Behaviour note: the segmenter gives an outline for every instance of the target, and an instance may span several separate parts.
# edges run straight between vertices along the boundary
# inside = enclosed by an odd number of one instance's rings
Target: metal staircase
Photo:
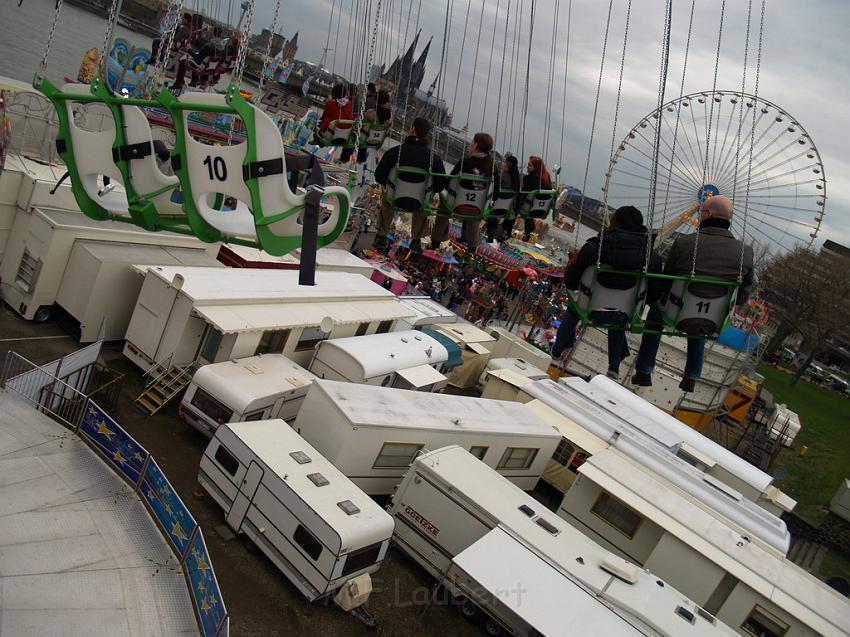
[[[167,359],[153,366],[145,376],[150,379],[146,384],[145,389],[134,401],[137,406],[148,415],[152,415],[157,412],[173,398],[184,390],[191,380],[197,365],[196,361],[184,366],[171,365],[172,354]]]

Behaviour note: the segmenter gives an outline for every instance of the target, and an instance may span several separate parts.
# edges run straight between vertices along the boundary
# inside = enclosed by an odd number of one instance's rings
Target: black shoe
[[[432,239],[430,243],[430,249],[433,251],[439,250],[438,249],[440,245],[440,242]]]
[[[695,378],[683,378],[678,387],[684,392],[689,393],[694,391],[695,387]]]
[[[633,376],[631,380],[632,384],[642,387],[652,387],[652,381],[651,374],[638,371],[636,371]]]

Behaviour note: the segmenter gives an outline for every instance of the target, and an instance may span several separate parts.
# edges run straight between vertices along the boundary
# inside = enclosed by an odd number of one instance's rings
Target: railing
[[[152,456],[97,404],[90,398],[56,377],[48,367],[40,367],[10,350],[3,365],[0,381],[6,390],[17,395],[76,434],[103,459],[105,463],[130,485],[147,508],[165,538],[177,556],[188,585],[199,626],[204,637],[229,637],[229,619],[201,529]]]
[[[169,370],[174,354],[173,352],[155,362],[143,375],[144,387],[146,389],[152,385]]]

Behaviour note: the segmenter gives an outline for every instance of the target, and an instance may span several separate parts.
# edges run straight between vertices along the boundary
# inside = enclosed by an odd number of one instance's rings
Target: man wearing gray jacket
[[[728,197],[717,195],[706,199],[700,209],[699,240],[696,233],[680,237],[674,242],[664,266],[664,274],[678,276],[691,275],[692,267],[695,276],[737,281],[740,273],[741,279],[735,304],[742,305],[748,300],[753,281],[753,249],[734,237],[730,229],[733,212],[733,203]],[[654,307],[648,316],[646,326],[648,331],[643,334],[632,383],[639,386],[652,386],[651,376],[662,335],[650,331],[661,331],[660,314]],[[705,338],[689,337],[687,343],[687,357],[683,378],[679,386],[685,392],[693,392],[696,379],[700,377],[704,359]],[[696,296],[715,297],[726,289],[716,285],[694,283],[689,288]]]

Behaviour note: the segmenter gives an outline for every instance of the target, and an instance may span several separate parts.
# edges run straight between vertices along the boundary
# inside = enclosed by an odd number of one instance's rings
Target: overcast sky
[[[828,200],[818,242],[828,238],[850,245],[847,216],[850,211],[850,162],[847,158],[846,107],[850,93],[846,80],[850,55],[847,32],[850,21],[850,3],[846,0],[767,0],[759,95],[783,108],[806,129],[821,154],[827,180]],[[510,46],[515,15],[522,14],[522,59],[511,75],[510,47],[503,80],[500,126],[495,125],[508,0],[383,0],[383,11],[392,10],[394,28],[389,30],[381,18],[378,50],[386,63],[402,50],[405,29],[412,39],[418,6],[422,5],[418,25],[423,34],[420,47],[433,36],[424,89],[438,72],[448,2],[453,8],[441,94],[454,114],[453,125],[479,130],[486,100],[486,117],[483,129],[495,135],[497,148],[520,154],[520,117],[506,124],[506,98],[515,87],[519,106],[524,95],[525,65],[532,0],[511,0]],[[568,0],[536,0],[524,153],[543,154],[545,140],[547,162],[563,164],[562,180],[571,185],[582,186],[608,5],[604,0],[572,0],[569,53],[566,49]],[[655,107],[664,19],[664,0],[633,0],[616,142]],[[351,13],[367,0],[283,0],[278,30],[287,36],[299,31],[299,58],[318,62],[329,38],[328,67],[336,57],[336,72],[347,71],[346,60],[355,60]],[[610,155],[620,57],[622,53],[627,0],[615,0],[586,194],[598,197]],[[684,93],[708,90],[712,88],[721,0],[696,0],[694,23]],[[748,0],[727,1],[717,84],[718,89],[741,90]],[[665,97],[672,99],[679,95],[691,0],[674,0],[670,65]],[[760,0],[754,0],[747,92],[753,92]],[[253,30],[270,26],[276,0],[258,0]],[[558,49],[554,61],[554,75],[550,78],[552,27],[556,24]],[[546,99],[549,82],[553,83],[553,108],[546,127]],[[336,36],[337,16],[329,34],[332,7],[338,17],[342,4],[342,21],[339,40]],[[489,94],[484,94],[492,51]],[[566,99],[562,98],[567,54]],[[560,19],[555,24],[555,7],[560,7]],[[478,42],[482,6],[485,12]],[[495,27],[495,46],[490,49]],[[371,0],[373,11],[379,0]],[[478,64],[473,80],[477,50]],[[406,20],[412,4],[410,23]]]

